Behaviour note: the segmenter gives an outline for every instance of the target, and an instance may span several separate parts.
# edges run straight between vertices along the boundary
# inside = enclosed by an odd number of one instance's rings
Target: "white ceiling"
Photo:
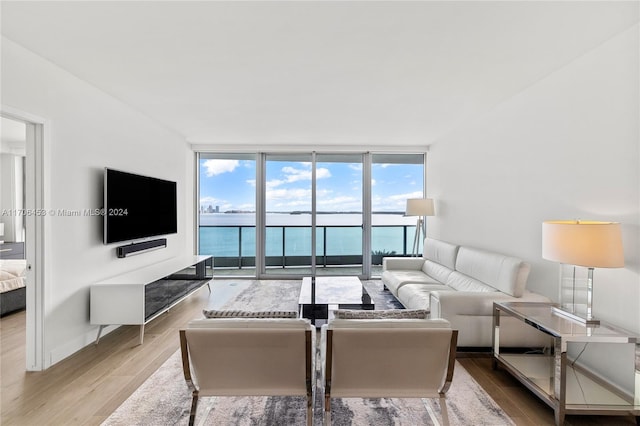
[[[286,2],[158,1],[128,2],[118,1],[22,2],[1,1],[2,34],[178,132],[194,143],[405,145],[425,146],[466,120],[492,108],[638,22],[638,2],[571,2],[341,1],[327,2],[293,1]]]

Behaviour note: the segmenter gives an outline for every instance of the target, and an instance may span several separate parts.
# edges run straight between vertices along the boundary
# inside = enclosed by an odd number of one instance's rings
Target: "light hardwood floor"
[[[20,312],[0,319],[0,378],[1,386],[0,425],[99,425],[172,354],[179,348],[178,330],[192,319],[200,317],[202,308],[211,304],[206,286],[168,312],[147,325],[143,345],[138,345],[138,327],[124,326],[102,338],[99,345],[91,345],[43,372],[25,372],[25,312]],[[518,425],[553,425],[553,412],[503,370],[492,371],[489,356],[472,356],[466,355],[458,357],[460,362],[491,396]],[[570,416],[567,421],[572,425],[636,425],[634,417],[604,417]]]

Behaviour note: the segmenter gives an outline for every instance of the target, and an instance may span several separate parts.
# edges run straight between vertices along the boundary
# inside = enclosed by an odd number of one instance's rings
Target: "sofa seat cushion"
[[[496,292],[496,289],[486,284],[481,281],[456,271],[453,271],[449,276],[446,283],[450,288],[458,291],[479,292]]]
[[[401,287],[398,292],[398,298],[406,309],[421,309],[430,310],[430,293],[433,291],[449,291],[451,289],[445,285],[439,284],[406,284]]]
[[[382,277],[382,281],[395,297],[398,295],[398,289],[404,285],[410,283],[439,284],[438,281],[428,276],[421,270],[395,270],[389,271],[383,271]]]

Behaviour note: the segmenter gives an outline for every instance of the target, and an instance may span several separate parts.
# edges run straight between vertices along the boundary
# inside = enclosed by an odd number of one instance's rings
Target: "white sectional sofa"
[[[407,309],[428,309],[432,318],[443,318],[449,321],[454,329],[459,330],[458,347],[490,347],[492,341],[493,301],[551,302],[546,296],[527,291],[526,284],[531,266],[517,258],[470,247],[460,246],[427,237],[424,242],[423,258],[389,257],[383,259],[382,283]],[[538,348],[547,346],[550,342],[548,337],[536,330],[510,318],[501,318],[500,340],[503,346],[527,348]]]

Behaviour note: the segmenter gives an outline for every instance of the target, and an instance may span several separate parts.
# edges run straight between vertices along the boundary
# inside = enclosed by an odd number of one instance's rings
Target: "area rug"
[[[191,396],[182,373],[179,349],[104,422],[103,426],[146,425],[188,425]],[[217,397],[213,398],[201,398],[196,417],[196,425],[305,425],[305,399],[301,397]],[[332,425],[437,425],[442,420],[438,400],[422,399],[368,398],[346,398],[332,400]],[[450,425],[484,425],[493,426],[514,424],[492,399],[481,388],[460,364],[456,363],[452,385],[447,394],[447,407]],[[254,281],[221,308],[228,309],[281,310],[296,310],[300,281]],[[383,291],[379,281],[364,282],[378,309],[397,307],[398,303],[388,291]],[[315,400],[314,425],[322,425],[322,406],[321,381],[318,373],[317,390]]]

